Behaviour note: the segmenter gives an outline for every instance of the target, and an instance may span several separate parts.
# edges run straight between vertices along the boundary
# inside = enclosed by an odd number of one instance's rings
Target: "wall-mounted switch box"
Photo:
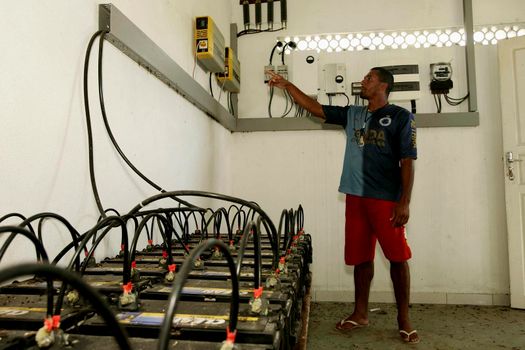
[[[334,64],[326,64],[323,66],[324,80],[325,83],[324,88],[324,92],[327,94],[341,94],[346,93],[346,65],[343,63],[338,63]]]

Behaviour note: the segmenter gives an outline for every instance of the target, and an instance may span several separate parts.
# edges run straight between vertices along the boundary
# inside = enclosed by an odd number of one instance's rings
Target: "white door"
[[[501,41],[498,43],[500,74],[501,104],[502,111],[505,176],[505,192],[507,216],[510,277],[511,307],[525,309],[525,36]]]

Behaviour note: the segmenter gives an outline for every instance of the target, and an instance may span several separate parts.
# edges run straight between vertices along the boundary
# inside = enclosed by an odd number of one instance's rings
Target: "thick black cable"
[[[173,196],[189,196],[202,197],[226,201],[243,205],[251,209],[254,213],[252,216],[256,213],[260,215],[266,228],[269,240],[274,254],[272,264],[275,269],[278,265],[278,247],[276,244],[277,231],[269,216],[260,207],[257,203],[226,195],[216,193],[201,191],[173,191],[169,192],[158,194],[145,199],[133,208],[131,210],[127,215],[133,215],[139,212],[141,208],[155,201]]]
[[[228,331],[236,333],[239,308],[239,286],[235,263],[227,246],[224,242],[216,239],[210,239],[203,242],[193,249],[189,257],[184,262],[181,268],[176,275],[167,304],[165,316],[162,324],[160,330],[158,349],[163,350],[167,350],[172,326],[173,318],[176,312],[181,292],[189,274],[192,270],[194,266],[194,261],[206,251],[215,247],[219,248],[225,257],[230,271],[232,287]]]
[[[48,280],[55,279],[59,279],[74,287],[85,299],[89,301],[98,314],[103,318],[107,325],[111,329],[111,333],[115,338],[120,348],[126,350],[131,349],[131,347],[125,331],[115,318],[109,307],[102,297],[90,286],[78,276],[71,272],[48,264],[22,264],[0,270],[0,284],[7,282],[21,276],[32,275],[36,275],[45,276]]]
[[[101,31],[103,34],[99,42],[98,72],[98,82],[99,100],[101,112],[106,130],[111,141],[113,145],[121,157],[126,163],[134,172],[151,186],[162,193],[167,192],[159,186],[139,171],[133,164],[126,156],[116,141],[108,122],[105,106],[103,91],[103,68],[102,70],[103,48],[104,38],[108,31]],[[193,205],[187,202],[183,201],[179,202],[189,207],[194,207]]]
[[[93,139],[91,124],[90,110],[89,107],[88,84],[88,78],[89,60],[92,46],[96,38],[107,31],[103,30],[99,30],[93,34],[90,40],[86,51],[84,63],[83,86],[84,103],[87,128],[88,140],[89,166],[91,184],[97,207],[101,216],[106,217],[100,198],[97,187],[94,168],[94,162]]]
[[[11,233],[11,236],[16,235],[22,235],[29,239],[33,244],[36,251],[37,261],[41,260],[45,263],[49,262],[47,254],[44,247],[40,241],[36,237],[32,232],[21,227],[17,226],[4,226],[0,228],[0,236],[7,233]],[[53,313],[53,301],[54,295],[53,282],[49,279],[47,279],[46,291],[47,299],[47,317],[51,316]],[[4,242],[2,249],[2,253],[0,256],[0,262],[3,257],[4,247],[10,244],[10,242]]]
[[[130,273],[129,258],[129,248],[126,223],[121,217],[114,216],[110,216],[97,223],[91,230],[84,235],[79,247],[75,252],[67,267],[68,269],[72,269],[74,261],[77,259],[81,251],[87,244],[94,234],[99,230],[107,227],[112,228],[119,226],[121,227],[123,246],[123,257],[124,261],[123,276],[123,282],[125,286],[129,280]],[[60,315],[67,286],[64,282],[60,289],[55,308],[55,315]],[[99,237],[98,241],[99,243],[109,230],[105,230]],[[91,247],[91,251],[95,251],[96,245]]]
[[[271,112],[271,107],[273,99],[274,92],[274,88],[272,85],[270,88],[270,97],[268,107],[268,114],[269,118],[273,118],[272,111]]]
[[[253,245],[254,253],[254,284],[253,288],[258,289],[261,285],[262,278],[261,275],[262,266],[261,259],[261,245],[260,238],[261,234],[260,227],[260,222],[261,218],[259,216],[257,224],[252,221],[246,225],[243,231],[243,235],[240,243],[239,244],[239,248],[237,256],[236,269],[236,273],[239,279],[241,275],[241,270],[244,256],[250,235],[252,235],[254,243]]]
[[[213,98],[214,98],[212,83],[212,77],[213,73],[210,72],[209,75],[209,83],[210,93]]]

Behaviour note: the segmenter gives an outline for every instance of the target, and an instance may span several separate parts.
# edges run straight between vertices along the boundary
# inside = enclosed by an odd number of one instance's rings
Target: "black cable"
[[[0,284],[19,277],[29,275],[36,275],[45,276],[50,281],[53,279],[59,279],[74,287],[84,298],[88,300],[96,311],[104,320],[111,331],[110,332],[116,340],[120,348],[126,350],[131,349],[126,333],[122,326],[118,323],[109,307],[102,297],[90,286],[78,276],[71,272],[48,264],[22,264],[0,270]]]
[[[228,264],[232,286],[228,331],[236,333],[239,308],[239,283],[235,263],[227,246],[224,242],[216,239],[210,239],[203,242],[193,249],[189,257],[184,262],[181,268],[176,275],[168,301],[164,319],[160,329],[159,342],[158,349],[167,350],[171,333],[173,318],[176,312],[181,292],[189,274],[193,269],[194,261],[206,251],[217,246],[223,254]]]
[[[40,261],[40,257],[45,264],[49,262],[47,254],[44,247],[40,241],[36,237],[33,233],[23,228],[16,226],[4,226],[0,228],[0,236],[5,233],[11,233],[11,235],[22,235],[29,239],[33,244],[35,248],[37,259],[37,261]],[[53,302],[54,292],[53,285],[52,281],[48,279],[46,288],[47,302],[47,316],[51,316],[53,313]],[[2,259],[5,251],[10,242],[4,242],[2,249],[2,253],[0,253],[0,262]]]
[[[285,30],[283,29],[287,29],[283,27],[276,29],[266,29],[262,30],[250,29],[244,30],[237,33],[237,37],[240,37],[246,35],[256,34],[266,32],[275,32]]]
[[[211,71],[209,74],[209,83],[210,93],[213,98],[214,98],[212,83],[212,77],[213,73]]]
[[[289,219],[288,212],[285,208],[281,213],[278,226],[278,233],[277,237],[282,238],[283,245],[283,249],[284,253],[279,252],[281,256],[282,255],[286,253],[286,246],[288,234]],[[280,242],[278,242],[278,245],[280,245]],[[284,230],[284,235],[283,233]]]
[[[269,61],[269,65],[272,65],[273,57],[274,53],[277,48],[278,47],[282,47],[283,45],[284,44],[280,41],[277,41],[277,42],[273,47],[270,54]]]
[[[268,112],[269,118],[273,118],[272,111],[271,112],[271,107],[273,99],[274,92],[274,88],[272,85],[270,88],[270,97],[268,107]]]
[[[189,196],[209,198],[219,200],[228,201],[228,202],[240,204],[249,208],[253,213],[253,215],[258,214],[262,217],[263,223],[266,227],[268,238],[274,254],[272,264],[275,270],[278,265],[278,247],[276,244],[277,231],[275,226],[266,212],[260,208],[260,206],[256,203],[251,201],[247,201],[239,198],[211,192],[201,191],[186,191],[172,191],[154,195],[144,200],[129,211],[128,215],[133,215],[139,212],[141,208],[155,201],[170,197]]]
[[[260,240],[261,236],[260,227],[260,221],[257,225],[252,221],[246,225],[243,231],[242,239],[239,244],[239,248],[237,256],[236,265],[236,273],[240,279],[242,265],[245,251],[251,234],[253,237],[254,261],[254,284],[253,288],[258,289],[261,285],[261,265],[261,244]]]
[[[349,96],[345,93],[343,93],[343,96],[347,99],[347,103],[346,106],[349,106],[350,104],[350,100]]]
[[[121,217],[114,216],[110,216],[97,223],[91,230],[84,235],[79,247],[75,252],[68,265],[67,269],[71,270],[73,266],[74,261],[78,258],[81,251],[86,246],[88,242],[97,231],[106,227],[111,228],[121,226],[123,246],[123,258],[124,260],[123,277],[124,286],[129,280],[130,273],[129,258],[129,248],[126,223]],[[55,314],[59,315],[63,304],[63,300],[68,286],[64,283],[60,289],[55,308]],[[98,241],[99,243],[109,230],[107,230],[100,235]],[[90,252],[94,250],[97,245],[91,247]]]
[[[98,72],[98,81],[99,101],[102,115],[105,127],[112,143],[115,148],[121,157],[132,170],[140,177],[150,185],[154,188],[161,192],[167,192],[139,171],[127,157],[121,149],[112,133],[107,117],[105,107],[103,92],[103,76],[102,67],[103,49],[104,37],[107,31],[99,31],[103,34],[99,42]],[[189,203],[183,201],[182,203],[190,207],[194,206]],[[106,217],[105,214],[102,216]]]
[[[101,216],[106,217],[100,198],[97,187],[96,182],[94,167],[93,137],[92,133],[90,111],[89,107],[88,84],[88,78],[89,60],[92,46],[96,38],[100,35],[108,32],[104,30],[99,30],[93,34],[90,40],[86,51],[84,63],[83,86],[83,90],[85,113],[87,127],[88,139],[89,167],[91,184],[97,207]]]
[[[284,46],[281,51],[280,53],[281,55],[282,64],[285,65],[285,61],[284,59],[286,47],[289,46],[293,49],[292,50],[296,48],[297,46],[295,42],[293,41],[288,41]]]

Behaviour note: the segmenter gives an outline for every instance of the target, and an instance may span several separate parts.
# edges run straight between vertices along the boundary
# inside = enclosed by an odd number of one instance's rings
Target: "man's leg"
[[[373,278],[374,272],[374,266],[373,261],[369,261],[355,266],[354,271],[355,297],[355,301],[354,312],[350,318],[355,321],[361,324],[368,324],[368,309],[369,295],[371,282]]]
[[[398,321],[398,329],[406,332],[407,341],[416,342],[420,339],[416,333],[409,334],[414,330],[410,324],[409,313],[410,278],[409,265],[405,260],[404,262],[391,262],[390,272],[394,288],[395,295],[398,313],[397,319]]]

